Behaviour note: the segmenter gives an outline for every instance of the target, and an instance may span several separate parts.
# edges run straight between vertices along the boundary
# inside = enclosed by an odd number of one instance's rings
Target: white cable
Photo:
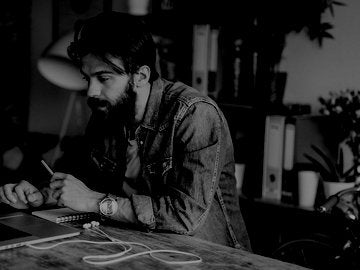
[[[117,239],[110,236],[103,231],[97,227],[94,227],[91,231],[95,232],[99,234],[103,234],[105,236],[109,239],[113,239],[115,241],[130,245],[128,246],[134,245],[141,246],[146,248],[150,251],[146,251],[126,256],[127,257],[118,258],[113,260],[105,261],[91,261],[91,259],[99,259],[98,255],[91,255],[83,257],[83,260],[90,264],[101,265],[105,265],[117,262],[125,261],[125,260],[129,259],[143,255],[149,254],[152,258],[168,264],[179,265],[183,265],[187,264],[198,263],[202,261],[200,257],[196,255],[191,253],[178,251],[174,250],[153,250],[149,247],[141,243],[133,242],[123,242]],[[153,255],[155,253],[170,253],[190,256],[198,258],[196,260],[178,261],[170,261],[159,258]],[[116,253],[114,257],[116,257]]]
[[[27,244],[26,246],[36,249],[41,250],[51,249],[57,246],[70,243],[81,243],[96,244],[100,245],[111,244],[119,244],[123,246],[124,247],[122,244],[110,241],[105,241],[101,242],[84,240],[70,240],[61,242],[48,246],[36,246],[32,244]],[[125,247],[124,249],[126,249]]]
[[[87,229],[92,232],[103,237],[105,237],[111,241],[104,241],[100,242],[84,240],[70,240],[61,242],[48,246],[37,246],[30,244],[26,245],[32,248],[40,250],[50,249],[63,244],[74,243],[84,243],[100,245],[113,244],[120,245],[124,250],[120,252],[114,254],[104,255],[89,255],[82,258],[84,262],[94,265],[106,265],[114,263],[123,261],[147,254],[151,256],[152,258],[167,264],[176,265],[184,265],[202,262],[202,258],[192,253],[166,249],[162,250],[154,250],[144,244],[135,242],[125,242],[110,236],[102,230],[95,226],[95,227]],[[167,260],[159,258],[153,255],[156,253],[169,253],[190,256],[196,258],[192,260],[176,261]],[[147,251],[139,252],[131,255],[123,256],[127,253],[132,250],[132,245],[140,246],[149,250]]]
[[[152,250],[148,251],[140,252],[138,253],[129,255],[111,260],[101,261],[93,261],[90,259],[99,259],[99,255],[91,255],[83,257],[84,261],[90,264],[97,265],[105,265],[123,261],[140,256],[148,254],[153,258],[160,261],[168,264],[177,265],[184,265],[203,262],[202,261],[201,257],[191,253],[178,251],[174,250]],[[170,261],[158,258],[152,255],[155,253],[169,253],[182,255],[186,255],[194,257],[198,258],[194,260],[176,261]]]
[[[189,264],[198,263],[202,262],[202,258],[199,256],[192,253],[179,251],[173,250],[153,250],[150,254],[151,257],[155,259],[168,264],[177,265],[185,265]],[[197,259],[181,261],[172,261],[161,259],[155,256],[154,257],[154,253],[171,253],[175,254],[191,256],[197,258]]]

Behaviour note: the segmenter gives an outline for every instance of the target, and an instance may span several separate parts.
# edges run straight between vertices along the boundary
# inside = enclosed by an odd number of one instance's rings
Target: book
[[[196,89],[202,93],[206,95],[208,94],[208,77],[209,55],[211,36],[211,28],[209,24],[195,24],[193,27],[193,48],[192,71],[192,86]]]
[[[97,214],[90,212],[82,212],[76,211],[70,208],[64,207],[62,208],[48,209],[44,210],[34,211],[31,214],[36,216],[53,222],[58,223],[73,221],[78,220],[89,219],[95,216]]]
[[[264,150],[263,172],[262,193],[262,197],[266,199],[281,200],[282,186],[283,158],[284,141],[285,121],[286,116],[278,115],[267,115],[266,118],[265,127]]]

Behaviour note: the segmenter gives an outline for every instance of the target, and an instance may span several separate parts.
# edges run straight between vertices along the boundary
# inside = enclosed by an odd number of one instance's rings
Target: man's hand
[[[92,190],[87,187],[83,182],[71,175],[63,173],[56,172],[51,179],[50,188],[54,190],[53,195],[54,199],[58,200],[58,205],[68,207],[78,211],[98,212],[98,202],[105,194],[100,193]]]
[[[29,206],[36,207],[41,206],[44,202],[44,198],[40,191],[34,186],[28,182],[24,180],[16,184],[12,183],[0,187],[0,201],[18,209],[28,209]]]

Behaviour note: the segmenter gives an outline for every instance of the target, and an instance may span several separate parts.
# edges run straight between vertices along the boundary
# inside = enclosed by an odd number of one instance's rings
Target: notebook
[[[33,215],[37,216],[50,221],[57,223],[67,222],[76,220],[89,219],[93,217],[95,217],[95,213],[89,212],[82,212],[76,211],[66,207],[61,208],[51,209],[36,211],[32,212]]]
[[[0,250],[2,250],[19,247],[28,244],[34,244],[49,241],[70,237],[75,236],[80,234],[80,230],[78,229],[54,223],[44,219],[22,212],[14,212],[0,215]]]

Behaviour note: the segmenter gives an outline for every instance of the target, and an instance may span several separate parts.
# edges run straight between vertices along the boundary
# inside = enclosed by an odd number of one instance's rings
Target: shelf
[[[220,108],[242,110],[249,110],[253,111],[257,109],[254,106],[238,104],[232,103],[227,103],[220,102],[216,103],[218,104]]]
[[[251,201],[254,203],[262,204],[267,205],[284,208],[300,210],[300,211],[304,210],[302,211],[316,212],[314,207],[304,207],[294,204],[286,203],[281,201],[268,199],[260,198],[249,198],[243,194],[239,194],[239,198],[241,201],[244,200]]]

